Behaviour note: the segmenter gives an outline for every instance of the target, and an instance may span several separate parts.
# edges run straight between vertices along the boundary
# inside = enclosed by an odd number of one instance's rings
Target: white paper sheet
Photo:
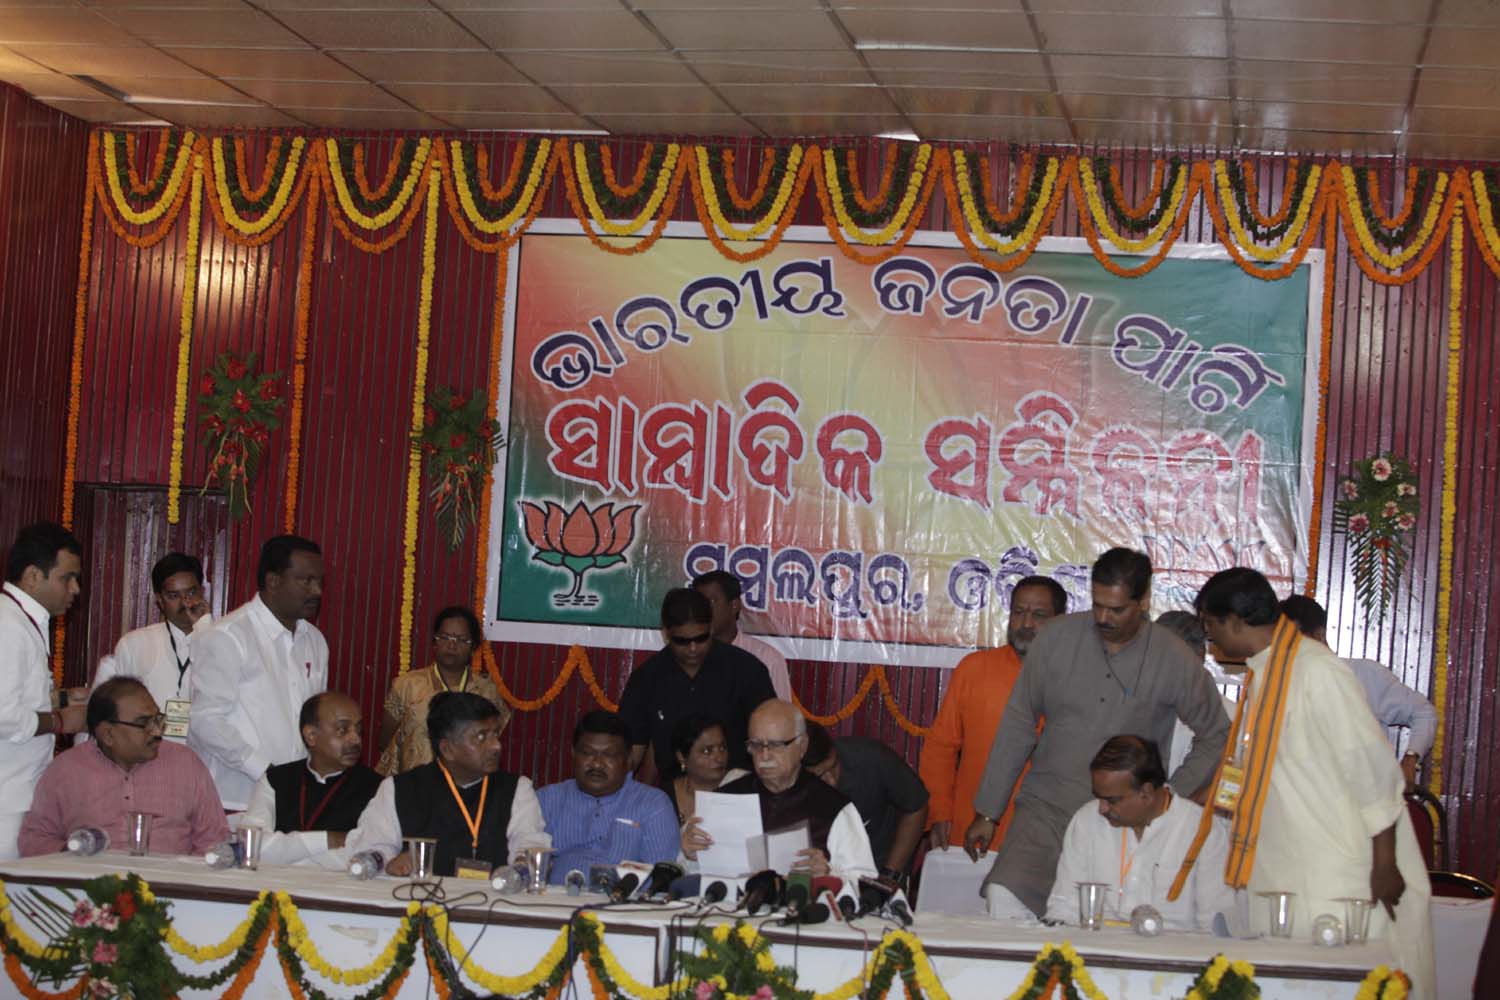
[[[711,846],[700,851],[698,857],[700,872],[705,875],[743,876],[753,872],[746,841],[763,835],[759,795],[739,795],[700,791],[695,796],[695,812],[700,820],[700,825],[713,841]]]
[[[809,828],[807,823],[801,823],[786,829],[770,832],[765,835],[766,849],[766,867],[779,873],[786,874],[801,859],[798,853],[810,847]]]

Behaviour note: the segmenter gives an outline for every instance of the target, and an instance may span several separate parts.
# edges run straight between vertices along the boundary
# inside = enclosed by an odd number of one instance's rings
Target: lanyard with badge
[[[444,775],[451,793],[457,803],[465,823],[471,835],[472,856],[454,858],[455,876],[462,878],[489,880],[494,866],[478,857],[479,832],[483,819],[488,787],[488,774],[482,780],[479,801],[476,811],[471,814],[459,790],[455,784],[447,768],[439,761],[439,767]]]
[[[178,671],[177,693],[179,697],[167,699],[164,708],[165,718],[163,735],[170,738],[186,739],[189,727],[191,700],[180,697],[186,672],[191,664],[191,656],[184,660],[178,650],[170,624],[162,623],[167,631],[169,642]]]
[[[330,787],[324,781],[325,792],[309,817],[307,813],[307,793],[311,775],[309,771],[303,771],[299,792],[298,815],[299,829],[303,831],[314,830],[314,825],[337,794],[350,772],[346,770]]]

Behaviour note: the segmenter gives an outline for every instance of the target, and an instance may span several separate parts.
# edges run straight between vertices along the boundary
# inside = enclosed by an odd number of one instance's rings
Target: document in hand
[[[758,870],[751,865],[750,842],[760,840],[763,833],[759,796],[752,794],[729,794],[701,791],[695,794],[695,810],[702,828],[712,840],[712,844],[698,853],[699,870],[703,875],[744,876]]]

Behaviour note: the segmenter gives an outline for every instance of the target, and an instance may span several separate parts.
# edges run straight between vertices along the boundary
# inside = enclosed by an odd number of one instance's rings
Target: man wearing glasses
[[[203,567],[198,557],[172,551],[156,562],[151,571],[152,586],[163,621],[130,631],[119,640],[113,654],[101,659],[94,678],[95,687],[118,675],[139,678],[168,717],[165,736],[180,743],[186,739],[192,693],[192,634],[196,626],[212,623],[203,586]]]
[[[91,739],[56,757],[43,773],[20,830],[19,850],[22,857],[64,851],[69,833],[85,826],[104,830],[113,845],[126,844],[125,820],[127,812],[143,812],[152,816],[147,849],[154,855],[200,854],[228,839],[228,827],[212,778],[203,763],[186,747],[163,740],[164,717],[146,686],[137,678],[120,676],[100,684],[89,697],[85,717]]]
[[[877,871],[870,841],[857,808],[841,791],[801,767],[808,747],[806,719],[793,703],[771,700],[759,706],[750,718],[747,745],[753,764],[753,773],[726,784],[719,790],[726,794],[758,794],[763,829],[769,833],[807,825],[809,845],[790,870],[815,876],[833,875],[848,882],[860,877],[875,878]],[[695,860],[699,851],[712,844],[712,839],[699,824],[699,817],[691,817],[683,828],[681,843],[685,857]]]
[[[749,715],[763,702],[775,697],[766,667],[751,654],[712,638],[713,609],[705,595],[690,588],[676,588],[665,594],[661,611],[661,630],[666,646],[632,671],[620,701],[619,714],[631,732],[630,768],[634,771],[645,755],[647,744],[651,745],[653,767],[642,772],[641,779],[649,783],[674,772],[672,732],[680,719],[695,714],[722,720],[730,755],[730,768],[749,767],[749,756],[744,749]]]

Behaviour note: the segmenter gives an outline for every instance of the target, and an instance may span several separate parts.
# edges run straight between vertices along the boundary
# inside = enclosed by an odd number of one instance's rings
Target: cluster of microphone
[[[883,879],[861,878],[852,883],[834,876],[784,875],[769,870],[741,879],[685,874],[682,868],[670,862],[660,862],[644,875],[636,870],[621,870],[607,890],[611,902],[696,899],[701,908],[729,901],[732,890],[738,896],[728,905],[751,916],[781,912],[783,925],[820,924],[829,921],[851,921],[874,914],[909,928],[913,919],[909,901],[899,885]]]

